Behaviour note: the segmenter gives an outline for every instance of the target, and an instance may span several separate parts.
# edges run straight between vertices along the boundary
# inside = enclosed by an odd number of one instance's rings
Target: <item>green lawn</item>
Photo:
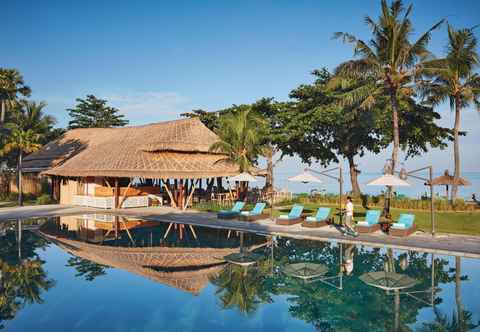
[[[461,212],[443,211],[435,211],[436,233],[447,233],[473,235],[480,235],[480,211]],[[394,219],[398,217],[400,213],[412,213],[416,216],[415,220],[418,229],[427,232],[431,232],[431,223],[429,211],[417,210],[410,210],[393,208],[391,211]],[[305,213],[313,213],[320,205],[335,208],[339,205],[319,204],[305,204]],[[362,207],[357,205],[355,208],[355,214],[354,218],[357,220],[362,220],[365,214],[365,209]],[[284,212],[288,213],[290,206],[279,207],[275,214],[276,215]]]
[[[436,233],[445,233],[471,235],[480,235],[480,211],[463,212],[441,211],[435,212],[436,228]],[[398,217],[400,213],[413,213],[416,217],[415,221],[418,229],[429,233],[431,230],[430,211],[417,210],[409,211],[411,210],[393,208],[391,211],[394,219]],[[335,208],[339,205],[329,204],[315,204],[304,204],[306,214],[313,214],[320,205]],[[195,206],[196,209],[203,211],[216,212],[221,208],[216,205],[207,203],[200,206]],[[363,207],[356,205],[355,210],[355,220],[362,220],[365,214],[365,210]],[[275,207],[274,216],[278,216],[281,213],[288,213],[292,205]],[[246,205],[246,209],[251,209],[253,205]],[[269,209],[265,209],[265,213],[270,214]],[[373,207],[377,209],[380,207]]]
[[[2,208],[13,207],[18,206],[18,201],[0,201],[0,208]],[[33,205],[37,205],[36,200],[25,200],[24,203],[25,206]]]

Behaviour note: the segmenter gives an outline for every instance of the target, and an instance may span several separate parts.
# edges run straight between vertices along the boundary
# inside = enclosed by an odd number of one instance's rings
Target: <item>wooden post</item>
[[[191,191],[189,195],[183,208],[183,210],[186,210],[191,200],[193,195],[196,188],[196,186],[194,183],[191,189]]]
[[[177,208],[177,206],[173,196],[167,185],[164,183],[163,185],[171,201],[171,206],[175,208]]]
[[[114,204],[116,210],[119,206],[119,183],[118,178],[115,178],[115,182],[114,199]]]

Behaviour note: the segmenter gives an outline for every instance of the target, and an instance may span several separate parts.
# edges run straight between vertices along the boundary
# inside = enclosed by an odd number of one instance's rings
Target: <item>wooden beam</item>
[[[193,195],[196,188],[196,184],[193,184],[191,191],[183,208],[184,212],[185,211],[189,204],[191,200]]]
[[[114,199],[114,206],[116,210],[119,206],[119,183],[118,178],[115,178],[115,182]]]
[[[171,201],[171,205],[175,208],[177,208],[177,205],[175,201],[171,192],[166,184],[164,183],[163,185],[166,190],[167,193]]]
[[[108,188],[112,188],[107,178],[105,176],[104,180]]]
[[[122,197],[121,202],[120,200],[119,207],[121,208],[122,205],[126,199],[128,191],[131,186],[132,182],[133,182],[131,178],[130,177],[130,181],[124,194]]]

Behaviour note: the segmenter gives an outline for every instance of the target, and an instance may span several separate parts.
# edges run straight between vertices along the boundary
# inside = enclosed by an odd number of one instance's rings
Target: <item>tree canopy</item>
[[[118,109],[107,105],[107,100],[97,98],[93,95],[87,95],[85,99],[77,98],[77,105],[73,108],[67,110],[71,118],[68,125],[68,129],[85,128],[100,128],[119,127],[127,125],[129,121],[125,119],[124,115],[120,114]]]

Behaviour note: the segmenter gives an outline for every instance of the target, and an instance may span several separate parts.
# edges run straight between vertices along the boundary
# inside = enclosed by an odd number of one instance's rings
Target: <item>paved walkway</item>
[[[457,235],[437,235],[433,237],[429,234],[418,232],[406,238],[395,238],[379,232],[372,234],[361,235],[355,238],[345,236],[332,226],[328,226],[316,229],[307,229],[298,224],[291,226],[281,226],[268,219],[255,222],[245,222],[234,220],[225,220],[217,219],[215,214],[199,212],[190,210],[183,212],[168,207],[154,208],[143,208],[112,210],[104,210],[74,206],[54,205],[45,205],[43,206],[34,206],[7,208],[0,208],[0,222],[11,219],[25,219],[35,217],[43,217],[100,213],[114,214],[127,217],[137,217],[147,220],[179,223],[218,228],[228,228],[242,231],[253,232],[298,238],[325,241],[336,241],[344,243],[353,243],[376,247],[389,247],[407,250],[414,250],[447,255],[453,255],[476,258],[480,258],[480,237]]]

